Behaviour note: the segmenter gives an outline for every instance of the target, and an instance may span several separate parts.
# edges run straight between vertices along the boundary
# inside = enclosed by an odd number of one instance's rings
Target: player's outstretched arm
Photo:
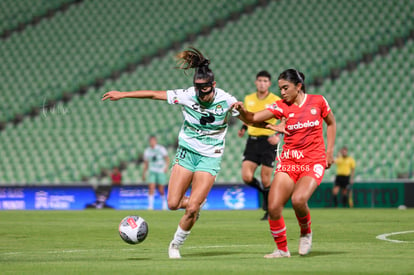
[[[266,109],[258,112],[254,112],[254,113],[246,110],[242,102],[235,102],[231,107],[239,112],[239,114],[238,118],[248,125],[261,128],[266,128],[282,133],[288,134],[284,128],[285,124],[285,121],[281,126],[280,124],[276,125],[272,125],[268,123],[264,122],[274,117],[273,113]]]
[[[145,98],[157,100],[167,100],[167,95],[166,91],[159,91],[145,90],[142,90],[138,91],[125,92],[115,91],[111,91],[104,94],[102,98],[102,101],[109,99],[112,101],[116,101],[123,98]]]
[[[266,110],[261,111],[257,112],[251,112],[246,110],[242,102],[236,102],[231,105],[231,108],[238,111],[239,113],[239,119],[249,125],[255,124],[259,124],[274,117],[274,116],[270,111]]]

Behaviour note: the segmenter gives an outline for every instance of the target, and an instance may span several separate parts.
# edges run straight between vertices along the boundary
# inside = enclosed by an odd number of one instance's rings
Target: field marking
[[[377,239],[391,242],[396,243],[414,243],[414,241],[405,241],[389,239],[388,237],[390,236],[397,235],[401,234],[414,233],[414,230],[409,231],[395,232],[387,233],[376,236]]]
[[[69,249],[67,250],[59,250],[39,251],[28,251],[4,252],[0,253],[0,255],[5,255],[3,256],[12,255],[19,255],[35,253],[39,254],[54,254],[73,253],[80,253],[106,251],[113,251],[113,249]],[[136,248],[129,248],[125,249],[119,249],[122,251],[129,251],[136,250]]]
[[[3,252],[5,253],[1,253],[1,255],[14,255],[23,254],[23,252]]]
[[[0,253],[0,255],[6,256],[21,255],[34,253],[39,254],[58,254],[81,253],[99,252],[106,251],[114,251],[114,249],[66,249],[68,250],[62,249],[64,250],[34,251],[22,251],[8,252],[4,252]],[[184,249],[205,249],[226,248],[250,247],[259,246],[264,246],[261,244],[247,244],[245,245],[222,245],[200,246],[183,246]],[[128,248],[120,249],[120,251],[135,251],[138,249],[135,247],[133,248]]]

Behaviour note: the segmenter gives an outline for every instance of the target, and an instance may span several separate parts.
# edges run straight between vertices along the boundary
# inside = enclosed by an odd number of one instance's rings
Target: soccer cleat
[[[264,258],[280,258],[291,257],[290,252],[288,251],[284,252],[286,251],[280,250],[276,248],[273,253],[265,255]]]
[[[302,256],[304,256],[310,253],[311,252],[312,244],[312,233],[308,233],[300,236],[299,245],[299,254]]]
[[[200,216],[200,213],[205,204],[206,204],[207,200],[206,198],[201,204],[200,207],[199,211],[198,211],[196,220],[198,220]]]
[[[172,241],[171,242],[169,246],[169,250],[168,251],[170,260],[171,259],[180,259],[181,257],[179,249],[179,246]]]

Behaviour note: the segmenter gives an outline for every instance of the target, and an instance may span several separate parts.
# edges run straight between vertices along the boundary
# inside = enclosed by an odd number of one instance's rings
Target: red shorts
[[[325,170],[326,161],[312,162],[303,162],[299,163],[294,161],[288,160],[282,160],[277,164],[276,168],[275,173],[279,172],[283,172],[288,174],[292,180],[296,183],[299,179],[305,176],[309,176],[315,179],[318,185],[320,184],[323,178]]]

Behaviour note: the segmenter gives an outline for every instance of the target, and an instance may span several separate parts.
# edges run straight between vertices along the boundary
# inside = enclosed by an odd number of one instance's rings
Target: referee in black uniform
[[[243,125],[238,133],[239,137],[243,137],[247,129],[248,137],[243,155],[242,170],[242,179],[246,184],[255,188],[263,194],[263,209],[265,213],[262,220],[267,220],[268,216],[267,210],[268,194],[270,187],[274,164],[276,156],[277,145],[281,139],[272,130]],[[257,112],[265,109],[281,98],[268,91],[271,85],[271,75],[266,71],[261,71],[256,76],[255,84],[256,86],[256,92],[246,95],[244,101],[244,105],[247,110],[253,112]],[[262,164],[261,173],[261,182],[254,177],[256,170]],[[276,125],[276,119],[272,119],[266,122]]]

